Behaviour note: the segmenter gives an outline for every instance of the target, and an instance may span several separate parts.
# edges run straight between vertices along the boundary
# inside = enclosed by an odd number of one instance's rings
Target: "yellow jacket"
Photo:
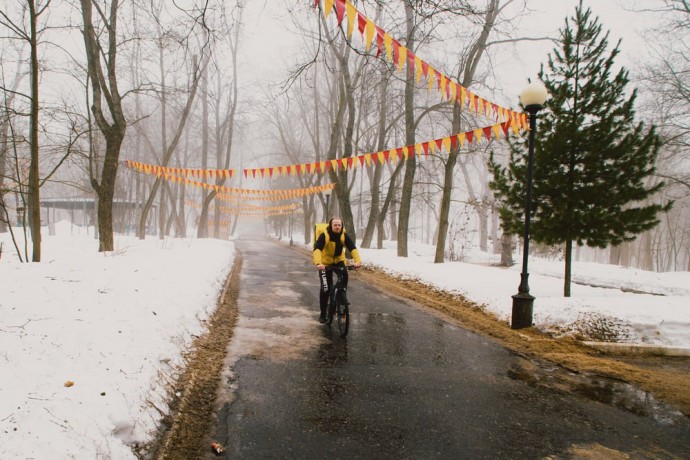
[[[356,263],[361,263],[361,259],[355,244],[352,240],[346,233],[345,229],[343,229],[340,238],[340,244],[338,245],[336,241],[332,241],[328,231],[324,231],[317,240],[314,245],[313,256],[313,261],[316,266],[322,264],[327,266],[337,264],[346,260],[344,247],[348,249]],[[338,246],[340,246],[340,251],[337,255]]]

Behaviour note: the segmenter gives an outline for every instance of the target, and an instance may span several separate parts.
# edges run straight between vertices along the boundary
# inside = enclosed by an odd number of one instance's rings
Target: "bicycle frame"
[[[330,292],[327,316],[327,323],[329,327],[335,315],[337,317],[338,325],[342,337],[346,337],[349,327],[349,302],[347,299],[347,288],[342,286],[345,271],[354,269],[353,265],[343,267],[329,267],[335,272],[337,279]]]

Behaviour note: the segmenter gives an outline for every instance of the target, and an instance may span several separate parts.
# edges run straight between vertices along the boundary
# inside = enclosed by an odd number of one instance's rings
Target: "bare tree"
[[[14,113],[14,102],[19,87],[26,74],[22,69],[21,64],[17,65],[15,74],[9,86],[6,86],[4,73],[1,84],[3,92],[3,104],[0,121],[0,207],[2,210],[0,217],[0,233],[6,232],[8,228],[11,232],[11,219],[6,201],[6,197],[15,187],[6,186],[6,177],[8,174],[7,168],[9,159],[9,149],[12,142],[10,135],[10,127]]]
[[[21,23],[14,21],[4,12],[0,10],[0,24],[8,29],[19,39],[26,42],[30,48],[29,69],[30,81],[29,137],[30,159],[28,185],[28,212],[32,243],[32,262],[41,262],[41,228],[39,158],[39,112],[40,108],[39,93],[39,82],[40,72],[38,54],[38,39],[40,32],[37,19],[47,10],[51,0],[47,0],[42,4],[33,0],[26,0],[26,4],[23,10],[27,15],[28,29]]]
[[[91,87],[91,112],[99,129],[105,140],[105,153],[100,171],[96,170],[96,153],[92,150],[90,154],[90,182],[98,196],[98,209],[97,213],[99,234],[99,252],[114,250],[113,221],[113,201],[121,147],[127,128],[127,124],[122,105],[122,97],[118,85],[117,59],[118,51],[118,17],[120,4],[119,0],[112,0],[107,10],[101,9],[100,4],[94,0],[81,0],[82,14],[84,28],[83,35],[87,59],[88,77]],[[96,10],[98,20],[94,26],[94,9]]]

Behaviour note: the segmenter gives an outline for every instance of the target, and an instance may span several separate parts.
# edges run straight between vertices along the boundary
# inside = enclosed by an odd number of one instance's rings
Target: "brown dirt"
[[[242,263],[241,257],[237,256],[216,310],[208,322],[208,331],[194,340],[191,350],[185,356],[186,365],[182,375],[169,390],[169,414],[165,416],[162,422],[163,428],[153,443],[138,450],[138,458],[175,459],[185,460],[203,458],[211,452],[211,440],[206,437],[211,425],[217,391],[228,346],[233,334],[238,315],[237,300],[239,292],[239,280]]]
[[[690,416],[690,375],[687,371],[689,359],[676,366],[666,360],[638,358],[630,359],[608,356],[602,352],[592,349],[573,339],[553,338],[533,328],[514,330],[481,307],[461,297],[444,292],[415,280],[401,280],[381,271],[365,268],[352,275],[390,294],[414,301],[431,312],[440,315],[469,330],[491,338],[509,349],[528,357],[546,360],[578,374],[591,373],[630,383]],[[238,314],[237,301],[242,260],[238,257],[228,278],[224,294],[217,310],[209,322],[208,332],[195,340],[192,349],[185,358],[187,363],[183,374],[170,390],[170,414],[163,419],[163,430],[153,443],[138,450],[139,458],[174,459],[205,458],[211,454],[211,439],[206,437],[211,425],[215,400],[228,344],[232,337]]]

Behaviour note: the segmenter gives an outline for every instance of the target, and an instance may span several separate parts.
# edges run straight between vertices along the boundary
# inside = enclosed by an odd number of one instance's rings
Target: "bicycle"
[[[349,309],[349,302],[347,298],[347,288],[342,286],[344,274],[344,270],[354,270],[355,266],[350,265],[343,267],[334,266],[330,268],[336,273],[337,280],[332,289],[330,294],[329,307],[327,313],[326,324],[330,327],[334,316],[336,317],[338,326],[340,332],[340,336],[344,338],[348,334],[350,320]]]

